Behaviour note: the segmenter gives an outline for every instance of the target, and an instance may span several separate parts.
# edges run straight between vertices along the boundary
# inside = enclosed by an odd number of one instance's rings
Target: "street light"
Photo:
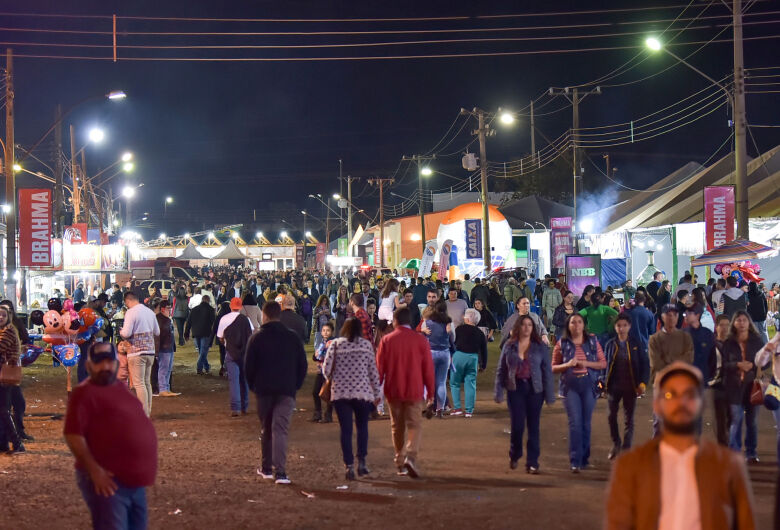
[[[135,194],[135,188],[130,186],[125,186],[122,191],[122,195],[126,198],[128,199],[132,198]]]
[[[255,234],[256,239],[259,241],[262,239],[263,235],[263,233],[259,231]]]
[[[420,171],[421,175],[425,176],[429,176],[432,175],[433,171],[430,167],[426,166],[427,167],[423,167]]]
[[[128,161],[123,164],[122,168],[124,172],[132,172],[134,169],[134,163],[130,161]]]
[[[15,163],[14,162],[13,167],[14,172],[18,172],[23,170],[21,169],[23,169],[21,165],[17,163]]]
[[[515,118],[513,114],[509,112],[505,111],[501,113],[500,118],[501,123],[505,125],[510,125],[514,123],[515,122]]]
[[[188,239],[190,238],[190,234],[189,233],[185,233],[184,235],[184,239]]]
[[[159,237],[159,239],[163,239],[164,240],[166,239],[166,235],[165,233],[161,233]]]
[[[214,232],[208,232],[207,236],[209,240],[216,238]]]
[[[88,136],[90,141],[94,143],[101,143],[105,137],[105,133],[102,129],[95,127],[90,130]]]
[[[127,97],[125,92],[120,90],[116,90],[108,93],[106,97],[110,100],[121,100],[126,98]]]
[[[122,154],[121,158],[122,162],[130,162],[133,158],[133,153],[129,152],[126,152]]]

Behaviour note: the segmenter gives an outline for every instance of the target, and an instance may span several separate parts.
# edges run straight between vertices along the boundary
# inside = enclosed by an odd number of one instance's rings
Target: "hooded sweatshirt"
[[[741,289],[737,287],[731,287],[724,292],[720,299],[719,306],[719,311],[724,314],[728,315],[730,317],[738,310],[747,310],[747,300],[746,293]]]

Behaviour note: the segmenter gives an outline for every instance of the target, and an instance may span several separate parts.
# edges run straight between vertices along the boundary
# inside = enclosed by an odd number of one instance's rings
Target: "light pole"
[[[306,227],[306,221],[307,213],[305,210],[301,210],[303,217],[303,255],[302,270],[305,270],[306,266],[307,239],[306,234],[307,234]]]
[[[695,72],[725,93],[729,105],[732,112],[732,120],[734,128],[735,178],[735,214],[737,226],[736,234],[737,238],[749,239],[749,213],[747,179],[746,128],[746,119],[744,95],[744,73],[742,43],[741,0],[734,0],[732,11],[734,20],[732,25],[734,29],[734,85],[735,91],[733,93],[725,86],[671,51],[656,37],[649,37],[644,41],[647,48],[655,52],[662,51]]]

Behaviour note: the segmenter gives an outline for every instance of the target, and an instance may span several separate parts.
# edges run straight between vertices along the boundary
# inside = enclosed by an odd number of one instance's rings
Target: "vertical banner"
[[[86,223],[75,223],[72,225],[65,228],[63,240],[71,244],[87,244],[88,240],[88,231]]]
[[[573,253],[572,226],[572,217],[562,217],[560,218],[550,218],[552,257],[552,267],[555,268],[563,269],[565,265],[565,255]]]
[[[466,259],[481,259],[483,256],[482,231],[482,219],[465,219],[465,232],[466,254]]]
[[[326,247],[325,243],[316,243],[316,263],[317,267],[324,266],[325,262],[326,251]]]
[[[380,267],[382,263],[382,243],[379,237],[375,237],[373,240],[374,248],[374,266]]]
[[[52,265],[51,241],[52,201],[50,189],[19,189],[19,247],[20,265],[28,267],[47,267]]]
[[[338,256],[342,257],[347,256],[348,252],[348,239],[344,237],[345,238],[339,238],[338,241]]]
[[[450,260],[450,256],[452,248],[453,242],[451,239],[447,239],[442,245],[440,250],[439,271],[439,278],[443,281],[447,280],[448,276]]]
[[[305,265],[304,264],[304,249],[303,245],[296,244],[295,249],[295,257],[296,255],[295,265],[296,269],[303,269]]]
[[[735,236],[735,194],[733,186],[706,186],[704,190],[705,246],[705,251],[709,251],[716,247],[732,241]]]
[[[435,254],[438,247],[436,240],[429,240],[426,244],[421,261],[418,276],[424,278],[430,275]]]

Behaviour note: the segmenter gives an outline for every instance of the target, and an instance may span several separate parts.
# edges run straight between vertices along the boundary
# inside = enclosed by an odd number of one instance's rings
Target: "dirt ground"
[[[349,483],[345,482],[339,447],[339,424],[310,424],[312,373],[299,393],[290,435],[288,472],[294,484],[282,487],[264,481],[255,473],[259,462],[259,425],[252,402],[249,416],[230,418],[227,381],[214,375],[204,377],[195,375],[195,355],[191,342],[176,353],[174,386],[180,397],[154,399],[152,417],[159,439],[159,468],[156,484],[147,490],[151,528],[247,528],[261,525],[275,528],[400,527],[407,525],[423,528],[595,528],[601,527],[610,464],[606,456],[611,445],[607,428],[605,400],[599,400],[594,416],[592,462],[596,468],[574,476],[568,470],[566,416],[560,401],[543,410],[541,475],[526,475],[523,464],[513,472],[508,467],[509,422],[506,407],[492,402],[493,374],[498,355],[497,343],[491,343],[489,369],[479,377],[477,411],[472,419],[452,417],[425,421],[419,465],[423,476],[419,481],[394,475],[389,420],[370,422],[369,456],[370,478]],[[24,388],[28,406],[27,430],[37,439],[27,445],[28,454],[14,457],[0,456],[0,528],[19,529],[81,529],[90,527],[88,512],[74,481],[73,460],[62,438],[63,421],[50,419],[52,413],[65,413],[65,369],[53,367],[43,355],[25,374]],[[750,468],[759,528],[771,528],[776,479],[775,432],[772,416],[764,409],[760,416],[759,455],[762,462]],[[650,436],[650,399],[639,400],[635,443],[643,443]],[[210,354],[213,374],[219,370],[217,347]],[[705,435],[712,436],[709,417]]]

